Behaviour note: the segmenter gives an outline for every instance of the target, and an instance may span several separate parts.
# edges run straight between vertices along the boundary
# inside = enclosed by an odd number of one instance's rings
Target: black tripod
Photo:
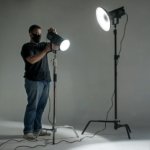
[[[56,58],[57,54],[56,56],[57,52],[55,49],[54,53],[53,64],[53,80],[54,84],[53,89],[53,121],[52,125],[53,137],[53,144],[55,144],[55,134],[56,128],[55,130],[56,116],[56,84],[57,80],[56,67]]]
[[[57,50],[53,50],[54,56],[52,64],[53,62],[53,115],[52,124],[52,128],[51,129],[43,128],[43,129],[47,131],[51,131],[52,133],[52,137],[53,135],[52,140],[53,142],[51,143],[55,144],[55,138],[56,126],[55,128],[56,120],[56,85],[57,79],[56,66],[56,62]],[[52,50],[52,46],[51,44],[51,48]]]
[[[114,129],[116,129],[117,131],[118,128],[125,127],[126,129],[127,134],[129,139],[131,139],[130,134],[131,131],[129,125],[127,124],[119,124],[120,120],[118,120],[117,111],[117,68],[118,60],[120,56],[117,53],[117,25],[119,22],[119,18],[114,18],[113,22],[111,23],[114,25],[114,29],[113,34],[114,32],[114,101],[115,105],[114,108],[115,106],[114,111],[114,120],[90,120],[86,125],[82,132],[83,135],[85,131],[86,130],[90,123],[95,122],[111,123],[114,123]]]
[[[78,139],[79,137],[79,136],[73,127],[68,125],[62,126],[57,126],[56,128],[56,89],[57,75],[56,70],[57,62],[56,64],[57,54],[57,50],[53,50],[54,55],[53,62],[53,83],[54,81],[53,86],[53,118],[52,125],[52,129],[46,129],[52,131],[52,142],[54,146],[55,142],[55,136],[57,128],[67,128],[73,130],[73,131]]]

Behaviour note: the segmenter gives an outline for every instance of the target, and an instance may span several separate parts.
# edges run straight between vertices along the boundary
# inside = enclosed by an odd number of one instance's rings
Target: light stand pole
[[[56,128],[55,130],[56,116],[56,84],[57,80],[56,65],[56,60],[57,52],[55,49],[54,53],[53,64],[53,83],[54,81],[53,85],[54,83],[53,88],[53,121],[52,125],[53,139],[53,144],[55,144],[55,134]]]
[[[119,19],[118,18],[114,18],[113,20],[114,30],[113,29],[114,37],[114,98],[115,104],[114,108],[115,106],[115,110],[114,114],[115,112],[114,116],[115,114],[114,123],[114,129],[117,129],[121,127],[125,127],[128,135],[128,138],[131,139],[130,134],[131,131],[129,125],[127,124],[119,124],[120,120],[118,120],[118,114],[117,109],[118,111],[117,104],[117,99],[118,101],[117,92],[117,68],[119,57],[120,57],[117,53],[117,24],[119,23]]]
[[[127,134],[129,139],[131,139],[130,134],[131,131],[129,125],[127,124],[119,124],[120,120],[118,120],[117,104],[117,68],[118,60],[120,56],[117,53],[117,24],[119,24],[119,18],[113,18],[112,23],[114,26],[114,31],[113,29],[114,37],[114,104],[115,102],[114,109],[114,120],[90,120],[86,125],[82,132],[83,135],[85,131],[86,130],[90,123],[95,122],[111,123],[114,123],[114,129],[117,130],[118,128],[125,127],[126,129]]]
[[[52,142],[53,146],[55,143],[55,135],[57,128],[67,128],[73,130],[73,131],[78,139],[79,137],[79,136],[77,132],[75,131],[74,127],[68,125],[62,126],[57,126],[56,128],[56,89],[57,75],[56,71],[57,63],[57,50],[52,51],[54,52],[53,65],[53,83],[54,81],[53,86],[53,117],[52,121],[53,119],[52,125],[52,129],[50,129],[52,132],[53,133]]]
[[[54,55],[52,60],[53,70],[53,112],[52,121],[51,125],[52,123],[52,128],[51,129],[43,128],[43,129],[47,131],[51,131],[52,133],[52,143],[54,146],[55,142],[55,138],[56,126],[56,85],[57,79],[56,66],[57,52],[57,50],[53,50]],[[51,48],[52,50],[52,46],[51,44]]]

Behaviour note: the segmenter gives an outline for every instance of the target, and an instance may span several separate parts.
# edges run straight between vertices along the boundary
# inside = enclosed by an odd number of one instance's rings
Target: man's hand
[[[45,49],[46,53],[52,52],[52,47],[51,43],[47,43],[46,48]]]
[[[29,63],[33,64],[41,60],[47,53],[52,52],[51,43],[47,43],[46,48],[42,51],[39,53],[32,56],[27,57],[26,59]]]
[[[53,32],[57,34],[56,29],[51,27],[48,29],[48,32]]]

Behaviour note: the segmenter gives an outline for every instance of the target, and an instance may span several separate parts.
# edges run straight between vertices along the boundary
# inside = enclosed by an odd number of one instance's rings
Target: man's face
[[[31,41],[37,43],[39,43],[41,38],[41,33],[42,33],[41,29],[34,29],[30,34]]]

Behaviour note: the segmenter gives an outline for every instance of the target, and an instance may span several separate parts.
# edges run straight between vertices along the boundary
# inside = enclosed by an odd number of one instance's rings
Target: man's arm
[[[27,57],[26,59],[29,63],[33,64],[41,60],[47,53],[52,51],[51,48],[50,44],[48,44],[46,48],[40,53],[36,54],[37,55]]]

